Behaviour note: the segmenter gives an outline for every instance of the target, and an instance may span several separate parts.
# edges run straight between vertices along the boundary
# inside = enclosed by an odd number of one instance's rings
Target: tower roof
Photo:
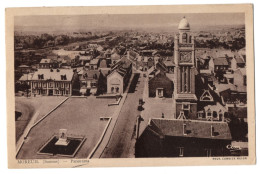
[[[181,20],[178,27],[179,30],[190,30],[190,25],[188,21],[185,17],[185,15]]]

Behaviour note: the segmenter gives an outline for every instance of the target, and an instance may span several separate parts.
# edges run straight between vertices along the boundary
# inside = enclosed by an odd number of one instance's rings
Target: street
[[[102,155],[101,154],[101,158],[123,158],[134,157],[135,132],[135,128],[136,118],[140,113],[141,112],[137,110],[139,99],[142,96],[144,88],[144,78],[140,75],[142,74],[135,74],[135,75],[130,85],[130,86],[126,100],[119,115],[118,120],[116,124],[110,140]]]

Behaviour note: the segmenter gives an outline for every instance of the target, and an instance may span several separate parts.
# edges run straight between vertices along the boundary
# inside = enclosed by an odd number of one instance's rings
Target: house
[[[239,86],[247,86],[247,81],[246,68],[240,68],[234,71],[234,85]]]
[[[149,93],[149,97],[150,97],[163,98],[161,97],[171,98],[173,93],[173,81],[167,77],[165,73],[160,71],[160,72],[156,74],[153,78],[149,79],[148,85]]]
[[[172,60],[168,58],[163,62],[167,69],[167,73],[171,73],[172,75],[174,72],[174,68],[175,66]]]
[[[132,73],[132,63],[125,57],[122,58],[122,59],[111,67],[111,71],[109,75],[108,73],[107,80],[107,93],[110,94],[122,94],[126,88]]]
[[[120,61],[121,56],[120,58],[120,55],[115,52],[116,53],[114,53],[110,56],[112,64],[115,64],[119,59]]]
[[[77,74],[72,71],[74,70],[70,69],[40,69],[34,73],[32,78],[31,81],[31,88],[32,94],[39,95],[46,95],[50,96],[55,95],[72,95],[73,86],[76,82],[76,78]]]
[[[79,79],[80,83],[80,91],[81,95],[87,95],[91,94],[95,95],[97,92],[97,86],[100,73],[99,70],[95,70],[93,69],[89,70],[89,69],[84,68],[78,72]]]
[[[31,67],[26,65],[20,65],[19,67],[18,65],[17,71],[21,73],[29,73],[31,71]]]
[[[229,64],[226,58],[211,58],[209,62],[209,69],[213,72],[215,73],[219,71],[223,71],[228,70],[229,66]]]
[[[239,68],[244,68],[245,66],[245,60],[244,62],[243,58],[239,57],[234,57],[231,61],[231,69],[234,71]]]
[[[93,70],[97,70],[98,69],[98,65],[99,59],[92,59],[89,64],[89,69]]]
[[[220,121],[224,122],[225,120],[225,116],[227,112],[227,109],[222,105],[218,102],[214,105],[211,105],[205,106],[203,111],[205,112],[199,112],[198,115],[198,119],[205,119],[209,121]]]
[[[137,158],[158,157],[200,157],[223,156],[230,156],[230,151],[225,147],[230,144],[232,139],[229,127],[226,122],[206,122],[193,120],[163,119],[157,119],[153,118],[155,119],[150,119],[148,124],[144,131],[137,140],[135,147],[135,153]]]
[[[39,64],[39,69],[48,69],[53,68],[53,60],[51,59],[41,59],[40,63]]]
[[[92,58],[92,56],[88,55],[86,56],[81,56],[80,55],[79,60],[81,63],[81,65],[85,66],[83,65],[88,66],[89,66],[89,64]]]
[[[22,84],[26,84],[30,86],[32,78],[34,73],[26,73],[22,75],[18,81],[18,82]]]

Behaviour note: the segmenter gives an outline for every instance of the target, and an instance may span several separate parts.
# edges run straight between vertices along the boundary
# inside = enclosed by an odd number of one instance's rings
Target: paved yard
[[[100,121],[99,117],[107,117],[112,116],[116,106],[108,106],[108,103],[112,103],[115,102],[115,99],[104,99],[92,97],[86,98],[70,98],[57,109],[41,122],[33,128],[29,134],[28,138],[18,155],[18,158],[34,159],[35,158],[56,158],[55,156],[51,156],[37,155],[37,152],[44,143],[53,135],[58,133],[60,129],[68,129],[68,136],[72,135],[79,136],[84,136],[87,138],[83,145],[80,149],[76,155],[76,158],[86,158],[93,149],[100,137],[108,121]]]
[[[141,115],[144,120],[144,121],[141,122],[140,127],[140,134],[138,135],[142,135],[141,134],[147,125],[150,118],[160,118],[162,117],[162,113],[164,114],[164,118],[173,119],[174,117],[174,112],[173,99],[171,98],[145,98],[144,110],[142,111]]]
[[[46,114],[53,108],[59,104],[59,103],[65,99],[65,97],[44,96],[39,97],[34,97],[30,98],[22,97],[16,97],[15,100],[15,111],[22,113],[15,123],[16,125],[16,143],[20,137],[23,133],[30,120],[31,120],[35,113],[36,114],[37,113],[35,120],[36,121]]]

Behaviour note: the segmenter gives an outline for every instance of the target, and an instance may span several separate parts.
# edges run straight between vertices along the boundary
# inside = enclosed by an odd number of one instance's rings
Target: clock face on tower
[[[190,51],[182,51],[181,53],[180,51],[179,58],[179,63],[192,63],[192,52]]]

